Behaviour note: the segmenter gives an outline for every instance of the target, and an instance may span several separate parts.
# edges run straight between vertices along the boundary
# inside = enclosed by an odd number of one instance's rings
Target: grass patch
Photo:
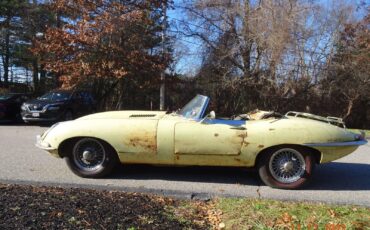
[[[337,205],[330,205],[318,203],[281,201],[252,199],[228,198],[221,198],[216,201],[216,208],[222,211],[222,221],[226,229],[282,229],[286,228],[291,229],[370,229],[370,209],[364,207]]]
[[[150,229],[313,229],[370,229],[370,208],[351,206],[328,205],[319,203],[294,202],[239,198],[217,198],[210,201],[201,201],[173,199],[160,196],[137,193],[128,193],[116,191],[103,191],[90,189],[46,187],[0,184],[0,229],[121,229],[125,230]]]

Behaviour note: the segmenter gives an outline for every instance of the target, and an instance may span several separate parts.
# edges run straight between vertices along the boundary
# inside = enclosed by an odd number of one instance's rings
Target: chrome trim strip
[[[361,140],[357,141],[343,142],[339,142],[321,143],[306,143],[302,145],[313,147],[332,147],[349,146],[357,146],[364,145],[368,143],[366,140]]]
[[[36,143],[35,146],[43,150],[47,151],[56,150],[56,148],[50,147],[44,147],[42,146],[38,143]]]
[[[41,145],[42,140],[41,139],[41,135],[37,135],[36,137],[36,141],[35,146],[41,149],[48,151],[52,150],[56,150],[56,148],[52,147],[46,147]]]
[[[195,118],[197,119],[199,119],[203,118],[204,115],[208,106],[210,99],[208,96],[203,106],[201,113],[200,112],[199,117]]]

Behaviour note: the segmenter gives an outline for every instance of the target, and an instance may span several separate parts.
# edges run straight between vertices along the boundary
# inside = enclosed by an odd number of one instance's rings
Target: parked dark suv
[[[63,120],[70,120],[78,117],[84,115],[92,113],[95,111],[95,103],[93,98],[89,92],[83,91],[77,91],[55,90],[57,91],[52,91],[41,96],[36,99],[28,101],[22,104],[21,109],[21,114],[23,119],[26,123],[37,122],[53,122]]]
[[[19,121],[21,121],[20,110],[20,108],[23,102],[29,99],[29,95],[28,94],[20,93],[6,93],[8,94],[4,94],[0,95],[0,120]]]

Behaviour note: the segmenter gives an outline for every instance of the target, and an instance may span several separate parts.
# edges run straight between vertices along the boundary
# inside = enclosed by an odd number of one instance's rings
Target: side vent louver
[[[157,115],[153,114],[133,114],[129,116],[130,118],[132,117],[136,118],[134,117],[143,117],[141,118],[148,117],[154,117]]]

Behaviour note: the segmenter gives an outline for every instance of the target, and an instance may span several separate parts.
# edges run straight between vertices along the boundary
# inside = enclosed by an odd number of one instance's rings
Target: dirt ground
[[[188,212],[182,201],[158,196],[134,193],[130,193],[69,188],[68,189],[56,187],[37,187],[33,186],[0,184],[0,229],[128,229],[132,230],[137,229],[209,229],[210,225],[205,218],[207,214],[203,206],[207,202],[196,202],[196,205],[192,205],[191,212]]]

